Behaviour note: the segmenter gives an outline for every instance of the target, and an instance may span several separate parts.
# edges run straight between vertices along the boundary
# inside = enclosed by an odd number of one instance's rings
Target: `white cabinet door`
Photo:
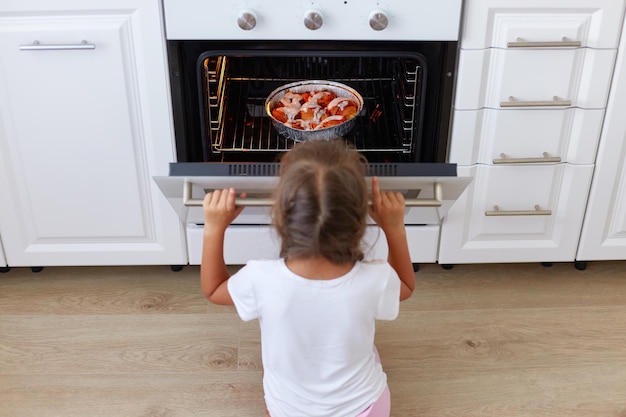
[[[585,261],[592,260],[626,259],[626,118],[623,113],[626,108],[626,44],[622,43],[618,53],[618,58],[613,85],[607,108],[604,128],[601,136],[594,176],[578,252],[577,259]]]
[[[567,164],[552,165],[522,166],[486,166],[458,167],[458,174],[475,177],[466,193],[453,205],[443,223],[438,263],[449,264],[491,262],[545,262],[574,261],[578,239],[586,202],[593,166],[575,166]]]
[[[9,266],[132,264],[186,264],[182,227],[176,215],[151,179],[154,174],[166,174],[167,163],[174,159],[172,140],[164,46],[159,4],[157,0],[104,1],[86,4],[77,0],[55,1],[52,8],[41,1],[0,2],[0,196],[0,229]]]

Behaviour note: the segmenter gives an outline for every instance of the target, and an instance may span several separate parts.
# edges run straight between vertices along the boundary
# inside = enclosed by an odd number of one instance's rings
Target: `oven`
[[[170,164],[169,176],[154,178],[186,226],[190,264],[200,263],[202,228],[201,200],[208,190],[232,186],[248,194],[248,199],[237,201],[247,207],[227,232],[225,250],[226,263],[238,264],[259,256],[276,257],[279,246],[269,227],[269,197],[277,179],[280,156],[294,146],[294,141],[281,135],[272,124],[265,105],[267,96],[281,85],[306,80],[325,80],[342,83],[357,91],[363,97],[363,105],[351,130],[341,138],[356,147],[369,161],[368,176],[379,175],[381,188],[403,191],[407,202],[405,218],[412,258],[415,263],[436,261],[440,224],[447,210],[467,186],[469,179],[456,177],[456,165],[446,163],[452,109],[462,0],[384,2],[356,0],[288,1],[232,1],[219,4],[197,0],[163,0],[176,154],[178,159]],[[372,226],[366,239],[370,256],[385,256],[384,237]]]

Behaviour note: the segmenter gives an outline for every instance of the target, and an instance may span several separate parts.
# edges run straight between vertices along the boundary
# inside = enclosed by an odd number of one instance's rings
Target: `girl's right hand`
[[[382,228],[385,234],[392,233],[399,230],[404,231],[404,220],[405,202],[404,197],[400,192],[384,191],[380,190],[378,177],[372,177],[372,205],[370,208],[370,215],[375,222]]]

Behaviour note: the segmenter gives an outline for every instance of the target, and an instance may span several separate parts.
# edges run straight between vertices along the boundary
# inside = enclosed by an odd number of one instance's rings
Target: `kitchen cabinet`
[[[459,174],[475,178],[464,195],[453,205],[443,223],[438,261],[443,264],[487,262],[550,262],[575,260],[609,93],[626,2],[610,0],[467,0],[465,5],[449,160],[459,165]]]
[[[619,48],[617,62],[611,92],[608,103],[604,126],[601,137],[593,180],[579,246],[576,258],[580,261],[626,259],[626,119],[623,114],[626,107],[626,43],[622,42]],[[622,39],[625,39],[626,33],[622,33]]]
[[[159,0],[99,0],[88,2],[76,0],[26,0],[18,2],[0,0],[0,179],[0,228],[7,264],[11,266],[157,264],[187,264],[183,231],[177,216],[151,179],[153,175],[166,174],[168,163],[175,159],[169,103],[164,40]]]

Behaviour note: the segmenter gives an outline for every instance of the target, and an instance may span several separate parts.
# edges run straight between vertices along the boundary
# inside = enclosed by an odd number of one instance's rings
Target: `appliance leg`
[[[11,269],[11,267],[5,266],[7,267],[2,266],[4,267],[0,267],[0,273],[8,273]]]
[[[454,265],[455,264],[441,264],[441,267],[445,270],[449,270],[453,269]]]
[[[542,262],[542,264],[541,262],[542,266],[547,267],[552,267],[553,265],[553,263],[551,262]]]
[[[31,267],[31,271],[34,273],[38,273],[40,272],[45,268],[40,266],[38,267]]]
[[[587,261],[575,261],[574,264],[575,269],[580,270],[582,271],[586,269],[587,265]]]
[[[413,266],[413,270],[414,272],[418,272],[419,270],[419,264],[415,263],[413,263],[412,266]]]
[[[171,265],[170,267],[172,272],[178,272],[182,271],[183,267],[183,265]]]

